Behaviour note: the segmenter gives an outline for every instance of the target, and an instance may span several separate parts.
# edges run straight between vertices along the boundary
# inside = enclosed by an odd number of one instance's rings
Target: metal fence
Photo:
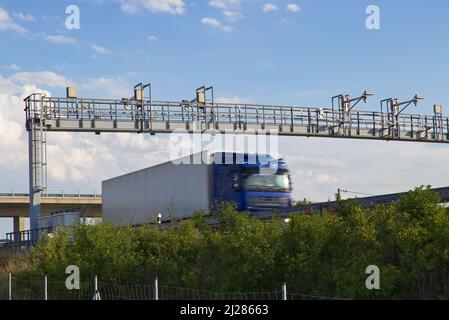
[[[341,299],[330,297],[323,297],[303,294],[291,293],[287,292],[287,285],[283,284],[277,291],[243,292],[222,292],[189,288],[170,286],[159,283],[156,278],[153,283],[123,284],[99,281],[96,276],[92,282],[80,282],[79,289],[68,290],[64,281],[52,281],[45,277],[42,279],[25,279],[9,274],[7,279],[3,279],[0,284],[0,300],[339,300]]]

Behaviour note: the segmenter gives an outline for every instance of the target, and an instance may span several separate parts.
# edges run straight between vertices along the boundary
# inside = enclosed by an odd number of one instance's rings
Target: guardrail
[[[93,188],[93,190],[81,189],[68,188],[66,189],[63,188],[59,189],[47,189],[42,192],[41,196],[49,198],[51,197],[58,198],[101,198],[102,194]],[[7,188],[0,188],[0,197],[29,197],[29,192],[23,189]]]
[[[53,232],[53,227],[46,227],[48,228],[44,228],[29,230],[20,231],[16,232],[6,233],[6,241],[4,244],[7,246],[31,246],[32,244],[32,238],[34,234],[36,235],[49,234]]]

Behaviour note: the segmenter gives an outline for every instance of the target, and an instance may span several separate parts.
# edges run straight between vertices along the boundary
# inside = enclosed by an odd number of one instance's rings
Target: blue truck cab
[[[216,153],[214,156],[213,172],[214,176],[214,201],[219,202],[234,202],[237,206],[237,210],[242,211],[261,211],[286,208],[292,206],[291,194],[292,186],[291,179],[287,165],[282,159],[274,159],[269,155],[233,153]]]

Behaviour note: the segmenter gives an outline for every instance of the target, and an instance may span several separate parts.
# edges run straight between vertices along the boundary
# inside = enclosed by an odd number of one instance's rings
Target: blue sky
[[[139,82],[152,82],[155,99],[179,100],[192,97],[195,88],[203,84],[214,85],[217,96],[232,101],[319,106],[328,106],[331,96],[342,93],[357,94],[371,88],[377,95],[362,109],[379,110],[378,100],[389,97],[410,98],[419,90],[426,99],[418,108],[410,111],[431,114],[434,102],[449,105],[449,19],[449,2],[444,0],[424,1],[371,1],[291,0],[284,1],[256,0],[78,0],[65,1],[37,0],[1,0],[0,5],[0,96],[0,120],[12,128],[0,136],[0,146],[4,152],[0,157],[0,188],[27,187],[26,172],[26,137],[19,100],[31,88],[47,90],[54,95],[62,95],[67,84],[76,84],[80,96],[115,97],[130,96],[132,86]],[[415,145],[396,143],[313,140],[299,138],[281,140],[280,149],[295,170],[295,197],[325,200],[339,187],[375,194],[405,190],[421,184],[446,185],[444,175],[449,172],[443,162],[449,154],[447,146]],[[101,179],[157,162],[162,159],[165,137],[103,137],[99,140],[92,136],[74,135],[51,136],[52,153],[49,182],[54,186],[99,187]],[[68,5],[78,5],[81,15],[81,30],[67,30],[64,24],[67,17],[65,10]],[[365,27],[366,9],[370,4],[380,7],[381,30],[369,30]],[[0,235],[9,228],[9,221],[0,224]],[[110,146],[118,139],[119,148]],[[271,11],[263,12],[269,3]]]
[[[394,95],[408,97],[419,89],[430,99],[438,101],[448,98],[440,86],[448,82],[447,35],[449,26],[446,20],[449,4],[445,0],[428,2],[420,1],[299,1],[300,12],[294,13],[286,11],[285,6],[293,1],[275,1],[278,11],[263,13],[262,6],[269,1],[241,0],[240,5],[228,7],[229,11],[240,12],[244,17],[232,22],[225,18],[222,9],[210,5],[208,1],[185,1],[185,14],[153,12],[142,8],[138,13],[130,14],[121,10],[119,1],[56,1],[29,0],[25,1],[2,1],[3,8],[9,12],[20,12],[34,15],[37,21],[29,22],[17,21],[34,35],[20,36],[13,32],[1,32],[2,42],[8,43],[8,48],[0,53],[0,57],[5,64],[16,64],[28,71],[50,70],[75,80],[101,76],[123,77],[130,83],[142,80],[153,81],[156,94],[165,99],[184,98],[198,84],[206,83],[213,84],[219,92],[243,96],[262,102],[302,104],[328,104],[329,92],[359,92],[368,87],[376,91],[380,98]],[[68,4],[77,4],[81,11],[81,29],[71,31],[64,29],[65,9]],[[381,30],[373,31],[365,28],[365,8],[370,4],[377,4],[381,10]],[[44,35],[63,35],[77,40],[75,45],[59,45],[43,40]],[[200,23],[204,17],[217,20],[235,29],[231,33]],[[95,59],[92,44],[106,48],[110,53]],[[147,40],[152,35],[159,40]],[[440,84],[435,85],[433,79],[438,79]],[[129,72],[138,75],[126,77]]]

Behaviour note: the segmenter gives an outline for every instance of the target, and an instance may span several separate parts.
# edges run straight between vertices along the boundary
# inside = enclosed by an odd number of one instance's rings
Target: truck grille
[[[290,202],[288,197],[281,198],[273,197],[249,197],[248,200],[248,206],[251,207],[263,208],[284,207],[288,207]]]

